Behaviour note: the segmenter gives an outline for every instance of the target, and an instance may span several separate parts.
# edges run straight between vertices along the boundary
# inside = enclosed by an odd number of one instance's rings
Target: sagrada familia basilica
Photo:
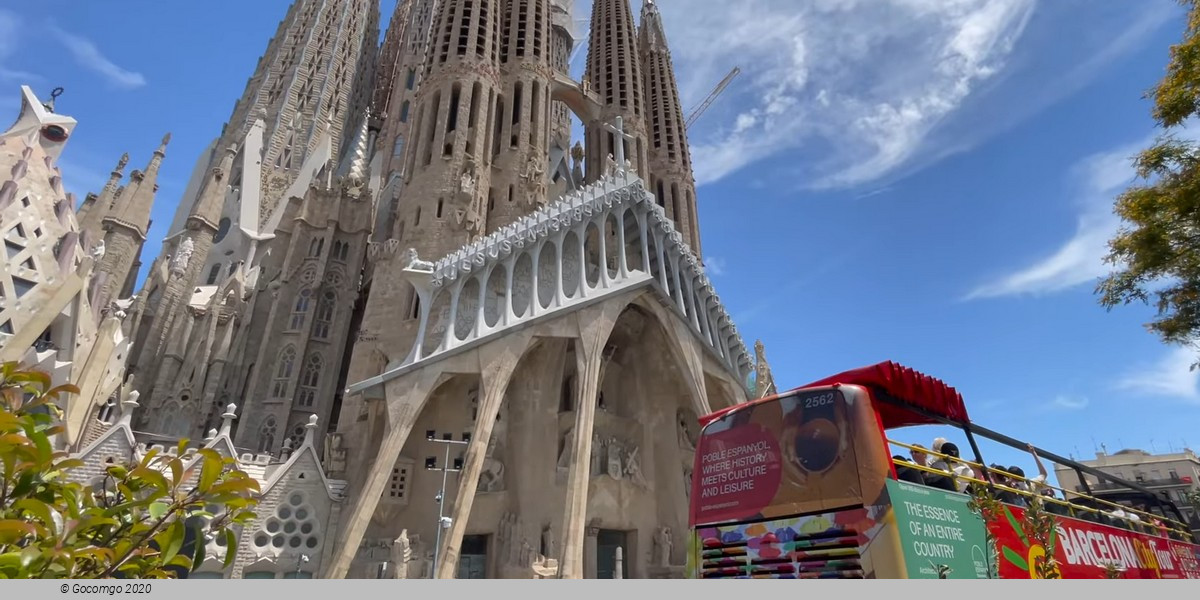
[[[231,457],[263,485],[257,520],[241,530],[232,567],[224,568],[224,540],[208,540],[210,558],[192,578],[681,578],[698,416],[766,393],[772,383],[761,346],[748,352],[701,264],[696,192],[683,113],[659,8],[646,0],[637,26],[628,0],[594,0],[583,80],[568,74],[575,40],[571,0],[400,0],[381,44],[378,0],[294,0],[268,45],[225,127],[198,160],[158,256],[136,286],[169,134],[139,170],[123,155],[103,189],[75,206],[56,164],[77,123],[25,87],[17,123],[0,135],[0,229],[8,254],[0,269],[0,360],[21,362],[82,390],[66,402],[62,448],[83,458],[82,480],[158,446],[173,451],[182,437]],[[583,141],[571,138],[575,120],[583,125]]]

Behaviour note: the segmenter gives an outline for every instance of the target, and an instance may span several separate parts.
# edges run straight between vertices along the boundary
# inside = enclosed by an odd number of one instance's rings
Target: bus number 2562
[[[807,398],[805,400],[805,409],[821,407],[834,404],[835,400],[835,395],[832,391],[818,396]]]

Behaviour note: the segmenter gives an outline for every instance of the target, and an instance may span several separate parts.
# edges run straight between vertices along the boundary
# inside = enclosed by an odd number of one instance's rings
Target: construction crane
[[[685,129],[690,129],[695,122],[707,111],[716,100],[727,88],[731,83],[741,72],[740,67],[734,67],[732,71],[723,79],[704,101],[700,104],[698,108],[694,109],[687,118],[685,124]]]

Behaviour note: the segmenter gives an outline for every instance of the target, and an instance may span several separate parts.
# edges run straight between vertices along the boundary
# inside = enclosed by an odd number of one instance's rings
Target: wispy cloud
[[[102,76],[113,86],[124,89],[136,89],[147,84],[145,77],[140,73],[124,69],[111,61],[102,52],[91,40],[65,31],[51,23],[48,28],[70,52],[80,65]]]
[[[787,150],[803,147],[819,149],[826,158],[815,167],[812,184],[817,187],[846,186],[872,180],[911,160],[929,131],[948,115],[956,111],[981,84],[999,74],[1032,13],[1037,0],[814,0],[802,3],[791,0],[660,0],[685,101],[697,102],[737,63],[745,73],[720,102],[737,112],[722,115],[728,123],[692,140],[699,183],[714,182],[748,165]]]
[[[1068,394],[1059,394],[1050,403],[1051,408],[1059,410],[1074,411],[1086,409],[1090,404],[1089,398]]]
[[[0,81],[26,83],[42,79],[35,74],[10,68],[9,64],[19,45],[21,39],[22,21],[19,16],[10,11],[0,10]]]
[[[1153,142],[1154,136],[1148,136],[1136,143],[1087,157],[1075,165],[1070,174],[1077,192],[1075,200],[1079,213],[1074,234],[1054,252],[1032,263],[977,287],[966,296],[965,300],[973,300],[1023,295],[1035,296],[1056,293],[1084,284],[1093,283],[1110,272],[1110,266],[1104,262],[1110,240],[1120,227],[1120,220],[1113,212],[1113,203],[1116,196],[1135,179],[1134,156]],[[1180,138],[1200,140],[1200,132],[1185,130],[1178,133]]]
[[[709,256],[704,260],[706,272],[717,277],[723,276],[726,272],[726,267],[727,263],[723,258]]]
[[[1155,363],[1136,367],[1116,384],[1119,389],[1140,394],[1163,397],[1186,401],[1190,403],[1200,403],[1200,371],[1192,370],[1190,366],[1197,361],[1198,355],[1196,348],[1184,346],[1174,348]]]

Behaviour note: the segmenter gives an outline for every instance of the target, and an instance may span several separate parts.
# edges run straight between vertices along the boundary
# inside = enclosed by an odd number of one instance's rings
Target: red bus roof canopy
[[[857,385],[881,390],[894,398],[934,415],[957,422],[970,422],[961,394],[943,381],[890,361],[848,371],[790,390],[781,395],[804,389],[837,385]],[[918,425],[937,424],[941,421],[901,405],[878,401],[873,404],[881,419],[884,429]],[[700,423],[702,427],[730,412],[748,405],[744,404],[727,408],[701,418]],[[762,402],[771,400],[767,398],[750,403]]]

